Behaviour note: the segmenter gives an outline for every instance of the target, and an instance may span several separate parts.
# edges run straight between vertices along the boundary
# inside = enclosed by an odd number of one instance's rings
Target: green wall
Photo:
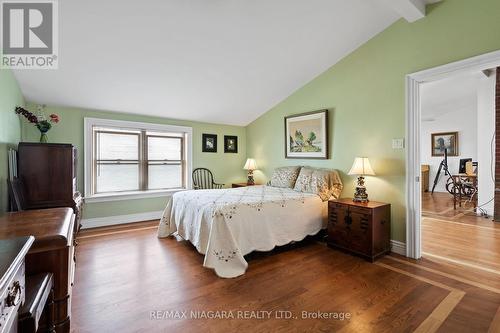
[[[372,200],[392,203],[392,238],[401,241],[405,241],[405,151],[391,149],[392,138],[403,138],[405,134],[405,75],[414,72],[500,49],[500,0],[446,0],[428,7],[427,17],[411,24],[403,20],[398,21],[349,55],[256,120],[247,127],[247,155],[256,159],[261,171],[256,173],[257,180],[265,181],[275,167],[286,165],[311,165],[339,169],[345,185],[343,196],[352,196],[355,178],[346,174],[357,155],[369,157],[377,177],[367,177],[368,192]],[[309,160],[285,160],[283,116],[326,108],[330,109],[330,159],[321,161]]]
[[[59,115],[61,119],[60,123],[56,125],[48,132],[49,142],[66,143],[71,143],[79,149],[79,165],[78,174],[80,191],[83,192],[84,186],[83,148],[84,124],[84,117],[88,117],[167,124],[193,127],[193,168],[200,167],[207,167],[212,171],[217,182],[221,182],[229,186],[233,182],[240,182],[246,180],[246,174],[243,168],[246,158],[246,132],[244,127],[220,125],[211,124],[129,114],[61,107],[48,106],[45,110],[45,114],[55,113]],[[105,202],[85,204],[84,218],[91,218],[131,214],[163,210],[167,201],[166,197]],[[201,153],[202,133],[218,134],[218,153]],[[36,128],[23,119],[22,124],[22,135],[23,141],[38,141],[40,133]],[[224,153],[223,142],[223,135],[238,135],[238,154]],[[34,103],[28,103],[27,108],[31,111],[37,111]]]
[[[8,206],[7,185],[6,181],[8,176],[8,148],[16,146],[21,137],[21,127],[18,116],[14,112],[15,107],[24,105],[24,99],[15,78],[10,70],[2,69],[0,71],[0,213],[6,212]]]
[[[193,127],[194,150],[194,167],[205,166],[213,170],[217,180],[229,184],[234,181],[242,181],[246,178],[242,167],[247,156],[256,158],[260,170],[256,172],[257,181],[265,182],[275,167],[286,165],[308,165],[335,168],[340,170],[345,186],[343,196],[351,196],[354,189],[354,178],[345,174],[356,156],[369,156],[377,176],[366,179],[371,200],[383,201],[392,203],[392,239],[405,241],[405,159],[404,150],[392,150],[391,139],[405,137],[404,119],[405,115],[405,75],[410,73],[500,49],[500,0],[447,0],[428,7],[427,17],[411,24],[401,19],[369,41],[246,127],[226,126],[110,112],[105,112],[72,108],[49,107],[47,112],[59,113],[63,121],[49,132],[49,141],[73,143],[83,152],[83,120],[85,116],[124,120],[185,125]],[[283,116],[315,110],[330,108],[330,160],[285,160],[284,155]],[[10,72],[0,71],[0,117],[2,129],[0,136],[0,164],[5,165],[4,152],[6,144],[15,144],[19,138],[19,127],[16,117],[12,115],[14,105],[22,103],[22,97]],[[84,218],[103,217],[153,211],[163,209],[166,198],[162,198],[96,203],[87,205]],[[201,153],[201,132],[219,134],[218,154]],[[238,135],[240,152],[236,155],[223,153],[222,138],[223,134]],[[34,128],[23,121],[22,132],[23,140],[38,141],[38,134]],[[83,157],[79,167],[80,189],[83,189]],[[0,179],[6,174],[2,165]],[[5,189],[2,189],[2,203],[5,197]],[[34,105],[29,103],[28,108],[34,111]]]

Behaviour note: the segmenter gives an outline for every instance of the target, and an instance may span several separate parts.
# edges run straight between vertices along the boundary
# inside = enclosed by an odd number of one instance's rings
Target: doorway
[[[406,110],[407,114],[407,132],[406,136],[407,148],[406,182],[407,188],[407,226],[406,231],[407,235],[406,252],[408,257],[417,259],[421,257],[423,252],[422,243],[422,202],[426,197],[422,196],[422,176],[421,172],[422,152],[422,95],[425,91],[424,85],[434,83],[443,80],[466,76],[475,73],[484,73],[500,66],[500,51],[494,52],[412,74],[406,76],[407,100]],[[483,222],[476,223],[480,231],[491,231],[483,228],[490,228],[490,225],[480,225],[483,223],[490,223],[496,233],[499,225],[473,215],[470,219],[478,219]],[[439,212],[449,209],[449,203],[435,201],[434,206],[443,205],[447,206]],[[483,203],[481,194],[478,194],[477,205],[482,207]],[[441,177],[448,179],[453,171],[448,169],[449,174],[442,173]],[[485,179],[490,172],[479,170],[477,174],[483,174]],[[449,131],[447,136],[441,138],[448,143],[451,139]],[[433,186],[434,179],[429,176],[429,186]],[[467,223],[460,221],[464,224],[456,225],[467,229]],[[453,226],[454,221],[448,221],[449,227]],[[488,166],[485,164],[478,164],[479,168]],[[455,162],[452,167],[460,168]],[[442,241],[438,239],[433,244],[437,244]],[[483,194],[487,193],[483,186]],[[462,209],[467,209],[466,203]],[[468,158],[474,160],[474,156]],[[426,206],[431,203],[425,202]]]
[[[423,83],[421,87],[420,105],[421,115],[420,127],[421,211],[422,257],[489,271],[500,273],[500,226],[493,222],[495,183],[494,161],[495,155],[495,103],[496,69],[490,69],[457,74],[441,79]]]

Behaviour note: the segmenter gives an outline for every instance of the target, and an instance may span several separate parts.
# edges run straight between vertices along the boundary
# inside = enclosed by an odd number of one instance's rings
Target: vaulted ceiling
[[[160,0],[138,1],[111,0],[59,1],[59,70],[17,70],[15,75],[27,100],[39,103],[149,115],[226,124],[245,125],[252,121],[404,15],[405,8],[392,8],[389,0],[210,0]],[[397,0],[410,3],[424,0]],[[418,8],[409,15],[418,14]]]
[[[422,85],[421,94],[421,113],[422,121],[433,121],[437,118],[453,112],[461,112],[464,108],[473,111],[477,109],[477,94],[480,82],[486,79],[486,75],[479,71],[454,76],[436,81],[429,82]]]

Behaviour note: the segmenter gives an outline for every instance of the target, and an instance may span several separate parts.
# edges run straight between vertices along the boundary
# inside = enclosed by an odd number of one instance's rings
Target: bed
[[[249,186],[238,188],[211,190],[192,190],[177,192],[170,199],[165,209],[158,228],[158,237],[162,238],[175,234],[192,243],[200,253],[205,255],[203,266],[213,269],[219,277],[232,278],[244,274],[248,266],[244,256],[254,251],[270,251],[275,247],[302,240],[307,236],[316,234],[326,226],[327,203],[324,197],[314,193],[309,193],[286,187],[264,186]]]

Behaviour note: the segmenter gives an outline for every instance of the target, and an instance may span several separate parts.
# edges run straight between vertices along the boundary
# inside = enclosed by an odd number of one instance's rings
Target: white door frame
[[[454,75],[480,71],[493,68],[500,67],[500,50],[489,53],[425,70],[410,74],[406,76],[406,161],[406,255],[411,258],[418,259],[421,257],[421,200],[420,177],[420,122],[421,118],[420,93],[421,84],[449,77]]]

